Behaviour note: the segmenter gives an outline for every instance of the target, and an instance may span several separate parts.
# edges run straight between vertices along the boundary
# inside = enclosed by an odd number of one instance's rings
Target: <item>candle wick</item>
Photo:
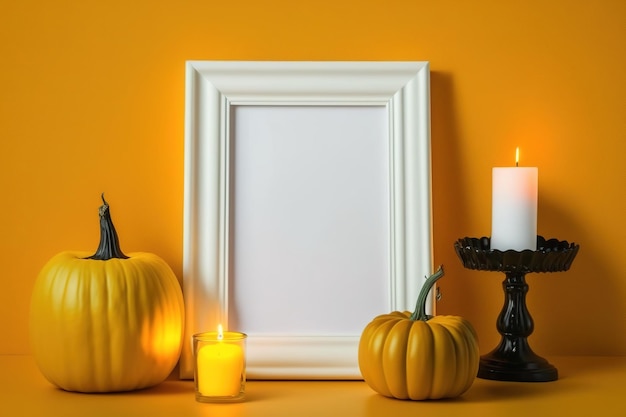
[[[518,167],[519,166],[519,162],[517,161],[516,160],[516,165],[514,166]]]

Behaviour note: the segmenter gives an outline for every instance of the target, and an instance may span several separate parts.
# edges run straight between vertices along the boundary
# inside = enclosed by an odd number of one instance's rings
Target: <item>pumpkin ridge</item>
[[[448,396],[459,396],[464,390],[468,376],[469,365],[468,358],[468,348],[464,337],[460,336],[460,333],[457,327],[453,324],[448,322],[443,322],[447,325],[442,324],[442,327],[448,335],[451,341],[455,352],[454,356],[456,359],[456,365],[454,369],[455,374],[453,378],[450,378],[451,384],[448,389]]]
[[[432,382],[431,398],[436,399],[445,398],[450,390],[450,381],[453,381],[456,374],[457,363],[453,341],[443,325],[439,323],[429,323],[433,332],[433,339],[436,343],[436,347],[434,355],[433,368],[434,370]]]
[[[433,363],[431,359],[434,354],[434,347],[432,330],[427,322],[419,321],[413,321],[408,339],[409,343],[407,350],[406,366],[407,370],[407,378],[406,380],[409,398],[413,400],[422,400],[430,397],[434,370]]]
[[[394,322],[385,340],[383,349],[382,364],[382,368],[385,375],[386,384],[392,396],[396,398],[404,399],[408,399],[408,393],[406,385],[407,373],[406,363],[407,349],[407,340],[409,332],[413,322],[405,319],[401,319]]]
[[[384,321],[378,326],[376,328],[370,340],[370,349],[374,354],[376,358],[376,363],[382,364],[385,346],[385,341],[388,336],[391,329],[395,324],[396,320]],[[394,397],[393,396],[387,384],[387,380],[383,366],[374,366],[371,381],[377,387],[376,390],[383,395],[390,397]]]

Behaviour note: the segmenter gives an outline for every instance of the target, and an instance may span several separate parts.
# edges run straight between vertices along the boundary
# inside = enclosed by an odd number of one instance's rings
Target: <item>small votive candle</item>
[[[245,393],[246,371],[246,343],[247,335],[239,332],[223,332],[220,326],[217,332],[206,332],[193,335],[194,367],[194,375],[196,400],[200,402],[235,402],[243,400]]]

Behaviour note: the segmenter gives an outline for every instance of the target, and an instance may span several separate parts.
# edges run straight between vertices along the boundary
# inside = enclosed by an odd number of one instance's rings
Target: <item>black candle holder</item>
[[[534,330],[534,323],[526,305],[526,297],[529,287],[525,280],[525,274],[533,272],[551,272],[568,271],[579,249],[579,245],[555,239],[546,240],[541,236],[537,236],[537,251],[525,250],[521,251],[509,250],[503,251],[490,249],[490,238],[463,238],[454,243],[455,249],[465,268],[477,270],[504,272],[506,276],[503,285],[505,296],[504,305],[497,319],[496,327],[501,336],[501,340],[498,346],[488,354],[481,356],[478,374],[479,378],[504,381],[537,382],[553,381],[558,379],[558,370],[545,359],[535,354],[530,347],[527,340]]]

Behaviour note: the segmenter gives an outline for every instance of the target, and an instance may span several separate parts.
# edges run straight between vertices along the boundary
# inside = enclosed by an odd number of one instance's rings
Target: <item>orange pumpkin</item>
[[[476,332],[468,321],[458,316],[426,316],[425,311],[426,297],[434,282],[444,274],[441,267],[436,273],[427,279],[419,295],[415,312],[394,312],[376,317],[365,328],[360,338],[358,360],[361,373],[366,383],[375,391],[385,396],[401,399],[419,400],[449,398],[459,396],[470,388],[477,374],[479,362],[479,352]]]

